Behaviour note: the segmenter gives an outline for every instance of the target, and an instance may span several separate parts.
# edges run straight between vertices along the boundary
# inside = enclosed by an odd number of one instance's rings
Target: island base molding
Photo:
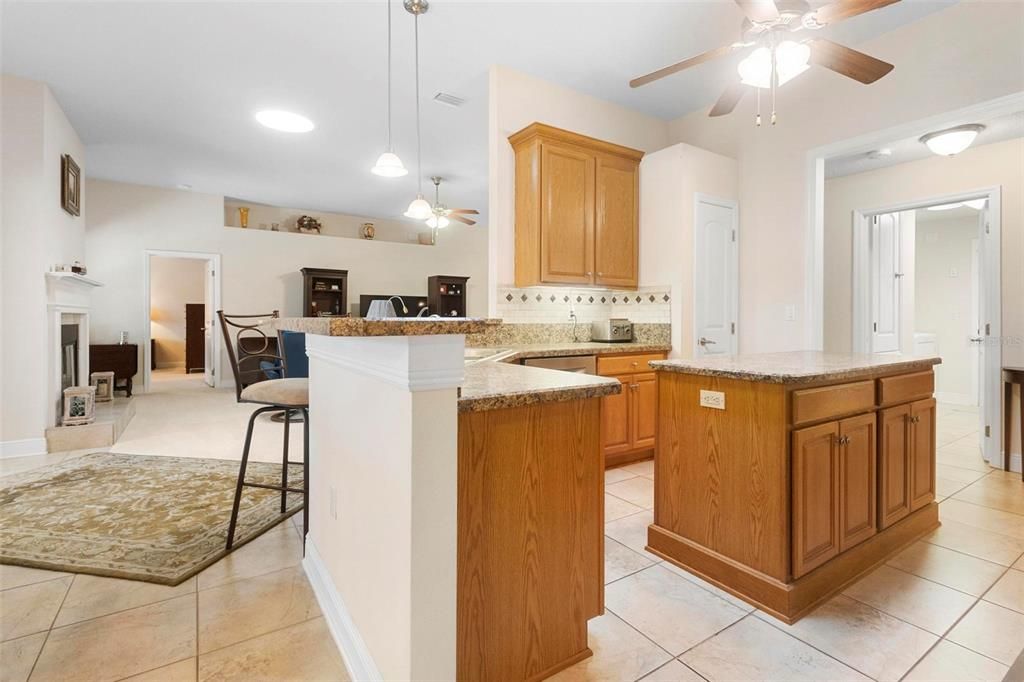
[[[785,583],[757,571],[654,524],[649,526],[647,550],[757,607],[788,624],[792,624],[903,549],[940,526],[937,503],[932,502],[888,528],[793,582]]]

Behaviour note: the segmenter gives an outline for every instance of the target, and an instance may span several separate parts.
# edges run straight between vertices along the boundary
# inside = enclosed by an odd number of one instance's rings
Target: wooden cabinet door
[[[878,492],[879,498],[878,521],[879,530],[886,528],[910,514],[910,474],[909,470],[911,446],[910,439],[911,431],[910,426],[911,408],[910,403],[884,409],[879,412],[879,462],[878,471],[879,479]]]
[[[639,179],[638,164],[633,161],[609,156],[599,155],[596,159],[595,274],[595,282],[602,285],[628,287],[636,287],[638,282],[638,213]]]
[[[914,511],[927,505],[935,499],[935,456],[936,400],[932,398],[910,403],[910,432],[909,493],[910,511]]]
[[[657,399],[656,380],[656,374],[652,372],[632,375],[631,394],[632,405],[631,418],[631,436],[633,449],[640,450],[654,447],[656,435],[656,403]]]
[[[794,578],[799,577],[836,556],[840,546],[840,496],[839,427],[838,421],[794,431],[792,437],[792,569]]]
[[[622,385],[622,391],[618,394],[602,397],[601,422],[602,435],[601,442],[603,451],[606,456],[628,451],[632,449],[631,441],[632,437],[630,425],[630,417],[632,394],[630,387],[632,376],[625,375],[612,377],[620,381]]]
[[[875,412],[866,414],[842,420],[839,425],[840,441],[840,553],[845,551],[876,534],[876,444],[877,440]]]
[[[568,145],[544,142],[541,151],[541,222],[540,235],[541,281],[553,283],[592,283],[594,258],[595,156],[581,149]]]

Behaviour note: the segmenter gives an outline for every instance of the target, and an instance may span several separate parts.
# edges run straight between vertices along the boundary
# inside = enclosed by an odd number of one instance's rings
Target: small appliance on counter
[[[597,342],[631,342],[633,339],[633,324],[628,319],[622,318],[612,318],[607,320],[592,322],[591,340]]]

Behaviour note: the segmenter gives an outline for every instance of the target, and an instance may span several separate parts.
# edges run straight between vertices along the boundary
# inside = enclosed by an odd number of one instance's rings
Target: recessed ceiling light
[[[301,115],[295,113],[282,110],[264,110],[256,113],[254,116],[257,121],[264,126],[279,131],[294,133],[302,133],[312,131],[315,126],[311,120]]]
[[[433,98],[435,102],[456,108],[462,105],[466,101],[463,99],[449,93],[441,92],[437,92]]]
[[[920,138],[920,142],[924,143],[934,154],[950,156],[957,154],[965,150],[973,143],[979,133],[986,128],[983,124],[968,124],[926,134]]]

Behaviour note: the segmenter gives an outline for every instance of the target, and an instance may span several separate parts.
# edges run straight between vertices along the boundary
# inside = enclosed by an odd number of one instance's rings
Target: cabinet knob
[[[603,276],[603,272],[597,272],[598,276]]]
[[[592,276],[593,274],[593,272],[591,271],[586,272],[587,276]]]

